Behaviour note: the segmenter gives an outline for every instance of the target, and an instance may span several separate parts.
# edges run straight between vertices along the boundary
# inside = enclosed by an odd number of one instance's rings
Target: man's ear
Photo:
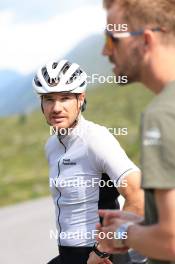
[[[81,93],[79,96],[80,104],[82,106],[84,102],[85,97],[85,93]]]
[[[85,93],[81,93],[79,96],[80,107],[82,112],[86,109],[86,104]]]
[[[152,50],[156,42],[156,36],[154,32],[148,29],[147,28],[144,32],[144,44],[143,42],[144,46],[143,44],[144,50],[144,52]]]

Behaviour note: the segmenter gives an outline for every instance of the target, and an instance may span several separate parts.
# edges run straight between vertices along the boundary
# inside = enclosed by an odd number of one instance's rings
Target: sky
[[[105,13],[102,7],[102,0],[49,0],[32,0],[28,1],[20,0],[7,0],[0,4],[0,29],[1,33],[0,64],[0,70],[13,70],[25,75],[35,70],[40,65],[53,58],[58,58],[62,57],[77,45],[82,40],[96,33],[102,33],[105,27]]]

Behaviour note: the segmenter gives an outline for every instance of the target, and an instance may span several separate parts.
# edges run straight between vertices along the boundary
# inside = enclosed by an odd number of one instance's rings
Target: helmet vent
[[[86,84],[85,80],[80,86],[81,87],[85,85]]]
[[[70,67],[71,65],[68,61],[63,67],[61,71],[64,75]]]
[[[42,69],[42,73],[45,80],[50,87],[57,86],[60,80],[60,78],[59,77],[55,78],[50,78],[50,77],[47,71],[46,67],[43,67]],[[53,64],[52,67],[54,66]]]
[[[42,87],[42,85],[39,80],[37,76],[35,76],[34,81],[36,86]]]
[[[56,69],[56,68],[58,64],[59,63],[55,62],[52,64],[52,69]]]
[[[81,75],[82,71],[80,68],[76,70],[75,73],[73,73],[69,80],[68,80],[66,84],[70,84],[71,83],[75,80]]]

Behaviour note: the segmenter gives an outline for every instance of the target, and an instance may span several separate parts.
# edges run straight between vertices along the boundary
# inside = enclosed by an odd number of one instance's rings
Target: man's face
[[[48,124],[56,128],[67,128],[71,127],[80,111],[80,104],[83,102],[84,98],[84,94],[79,95],[77,98],[75,94],[67,93],[51,93],[42,96],[42,103],[44,115],[46,119]]]
[[[116,76],[127,76],[128,78],[128,83],[134,82],[136,81],[140,81],[141,76],[142,58],[139,48],[139,38],[141,37],[129,37],[127,38],[123,38],[113,42],[113,48],[108,47],[105,43],[105,45],[103,49],[103,54],[104,56],[108,56],[110,62],[114,64],[114,68],[113,70]],[[108,12],[107,23],[108,24],[127,24],[127,22],[123,20],[123,15],[121,11],[117,6],[118,5],[113,5]],[[113,35],[116,31],[112,31]],[[140,29],[138,26],[138,30]],[[128,27],[129,29],[129,24]]]

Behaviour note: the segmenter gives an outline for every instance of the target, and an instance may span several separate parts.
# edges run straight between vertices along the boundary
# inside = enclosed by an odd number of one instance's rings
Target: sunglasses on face
[[[107,48],[111,50],[112,49],[114,48],[114,43],[116,43],[117,44],[121,39],[133,36],[137,36],[145,34],[144,33],[145,29],[143,30],[128,32],[119,32],[113,33],[110,31],[106,29],[105,32],[106,40],[106,44]],[[160,28],[151,28],[153,29],[149,29],[154,32],[157,32],[164,31]]]

